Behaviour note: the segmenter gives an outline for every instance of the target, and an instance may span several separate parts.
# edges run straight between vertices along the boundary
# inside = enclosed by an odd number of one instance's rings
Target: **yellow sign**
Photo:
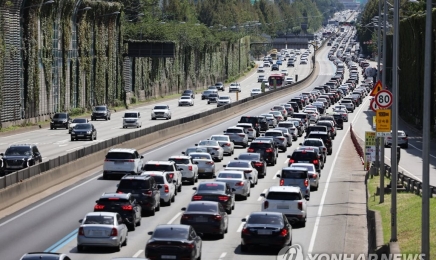
[[[381,81],[378,81],[374,87],[371,93],[370,92],[370,96],[376,96],[378,93],[379,92],[382,90],[382,85]]]
[[[376,144],[376,132],[370,131],[366,131],[365,134],[365,146],[375,146]]]
[[[365,134],[365,141],[364,160],[366,162],[371,162],[375,161],[376,151],[376,132],[370,131],[366,131]]]
[[[376,113],[376,131],[379,132],[391,132],[391,110],[389,109],[385,109],[381,110],[377,110]]]
[[[377,122],[376,117],[376,116],[371,117],[373,118],[373,126],[372,124],[374,131],[376,128],[376,124],[377,126],[376,120]]]

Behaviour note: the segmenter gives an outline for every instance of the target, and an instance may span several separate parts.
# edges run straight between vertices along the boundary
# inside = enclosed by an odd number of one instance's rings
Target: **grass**
[[[397,193],[397,236],[401,253],[404,254],[410,253],[419,254],[421,250],[421,230],[422,202],[421,197],[412,193],[407,193]],[[369,192],[368,205],[368,209],[379,211],[382,219],[384,243],[387,244],[390,240],[391,230],[390,226],[391,222],[391,216],[390,212],[391,204],[391,194],[385,194],[385,201],[381,205],[379,202],[379,195],[375,196],[376,189],[379,185],[380,180],[380,176],[374,176],[374,178],[368,180],[368,194]],[[436,198],[432,198],[430,201],[430,230],[436,230]],[[436,233],[431,231],[430,232],[430,259],[436,259]],[[385,185],[389,183],[390,179],[385,178]]]

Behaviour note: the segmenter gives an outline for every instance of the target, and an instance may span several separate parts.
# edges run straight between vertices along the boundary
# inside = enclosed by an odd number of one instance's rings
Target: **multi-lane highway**
[[[0,249],[1,259],[18,259],[24,252],[37,251],[64,252],[74,259],[90,259],[103,260],[118,256],[144,256],[144,247],[149,236],[147,232],[153,230],[157,224],[179,223],[182,208],[190,201],[193,193],[192,186],[184,186],[182,191],[170,207],[164,207],[153,217],[144,218],[141,226],[129,234],[129,244],[119,252],[95,250],[84,253],[76,253],[76,235],[79,222],[87,212],[92,211],[96,200],[104,192],[115,192],[117,181],[101,180],[101,168],[89,177],[23,209],[0,220]],[[293,242],[302,245],[304,249],[319,252],[342,252],[346,236],[344,220],[339,218],[347,213],[347,208],[342,205],[348,197],[348,185],[345,181],[330,184],[331,180],[340,177],[334,169],[336,159],[345,138],[348,138],[346,127],[344,131],[339,131],[333,146],[333,154],[328,158],[321,177],[319,190],[312,193],[308,211],[308,221],[306,227],[293,230]],[[202,255],[203,259],[276,259],[274,255],[257,252],[256,254],[242,254],[239,249],[241,225],[241,219],[254,211],[260,210],[260,194],[273,185],[279,185],[275,176],[287,162],[286,157],[303,139],[299,138],[287,153],[281,153],[277,165],[268,168],[267,176],[252,190],[251,195],[246,201],[238,201],[230,219],[229,231],[221,241],[213,238],[204,239]],[[165,160],[199,141],[220,133],[228,127],[236,124],[240,117],[233,117],[222,123],[211,126],[203,131],[192,133],[188,136],[161,145],[157,148],[144,153],[145,160]],[[327,59],[328,47],[319,52],[317,58],[321,70],[313,84],[293,94],[269,103],[259,103],[259,107],[251,110],[249,115],[258,115],[267,111],[275,104],[286,102],[293,96],[309,90],[328,81],[335,72],[335,66]],[[112,123],[114,129],[106,131],[108,136],[113,132],[121,132],[121,120],[114,115],[112,121],[99,123],[99,129]],[[246,96],[252,87],[259,86],[256,73],[241,83]],[[353,123],[367,107],[363,104],[348,118]],[[223,162],[217,164],[218,171],[230,160],[246,149],[235,149],[235,156],[225,157]],[[198,108],[207,107],[197,95],[193,113],[198,112]],[[37,132],[46,133],[50,130],[43,129],[24,135],[32,136]],[[56,146],[58,153],[69,148]],[[177,101],[167,101],[174,108]],[[147,112],[142,112],[145,116],[151,108],[141,108]],[[301,76],[304,69],[297,67]],[[23,141],[26,137],[16,137],[16,139]],[[192,110],[192,108],[183,108],[178,110]],[[59,130],[65,135],[66,130]],[[290,70],[290,75],[295,74]],[[334,233],[334,239],[330,238]]]

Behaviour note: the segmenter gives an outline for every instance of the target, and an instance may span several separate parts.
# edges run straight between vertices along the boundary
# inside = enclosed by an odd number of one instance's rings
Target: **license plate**
[[[163,255],[162,254],[161,259],[176,259],[176,256],[174,255]]]
[[[194,220],[196,220],[196,222],[207,222],[207,218],[203,217],[198,217]]]
[[[278,204],[277,209],[289,209],[289,206],[287,205],[279,205]]]
[[[78,135],[78,137],[84,137],[84,135]]]
[[[94,231],[91,233],[95,236],[102,236],[103,232],[102,234],[102,231]]]
[[[123,164],[125,162],[121,161],[115,161],[115,164]]]
[[[270,230],[258,230],[258,234],[261,235],[271,235],[272,233],[272,231]]]
[[[301,161],[301,163],[309,163],[309,161]]]
[[[198,169],[198,172],[201,173],[205,172],[205,170],[203,169]]]

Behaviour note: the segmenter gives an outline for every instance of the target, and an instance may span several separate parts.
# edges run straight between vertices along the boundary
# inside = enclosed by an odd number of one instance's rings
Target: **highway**
[[[118,181],[101,179],[102,172],[99,168],[94,174],[43,199],[0,220],[0,245],[1,259],[18,259],[25,252],[37,251],[66,252],[72,259],[88,260],[93,259],[102,260],[117,256],[128,256],[143,257],[145,244],[149,237],[148,232],[153,230],[157,224],[179,223],[182,208],[189,202],[193,193],[192,186],[184,186],[171,207],[162,207],[156,216],[143,218],[142,225],[133,232],[130,232],[128,245],[115,253],[109,250],[94,250],[79,254],[76,250],[76,234],[79,223],[86,213],[92,211],[96,200],[102,193],[115,191]],[[308,211],[308,220],[305,228],[297,228],[293,230],[293,243],[302,245],[304,249],[313,252],[342,252],[346,235],[343,215],[347,215],[347,207],[340,206],[348,197],[348,183],[339,181],[332,183],[335,178],[343,178],[334,170],[337,156],[347,135],[349,123],[345,123],[344,130],[339,130],[333,146],[333,154],[329,156],[321,177],[319,190],[312,193]],[[260,194],[271,186],[279,183],[275,176],[287,162],[286,156],[303,140],[301,136],[286,153],[280,153],[277,166],[268,167],[267,177],[260,179],[258,185],[252,189],[251,196],[247,201],[238,201],[230,219],[229,231],[223,240],[208,238],[204,239],[202,255],[203,259],[276,259],[275,253],[266,251],[242,254],[239,249],[241,225],[241,219],[254,211],[260,210]],[[212,125],[205,130],[190,134],[175,141],[164,143],[157,148],[144,153],[145,160],[165,160],[170,156],[176,154],[199,141],[207,138],[214,134],[219,134],[228,127],[235,125],[240,117],[238,116],[216,125]],[[261,104],[248,114],[257,115],[268,111],[272,105],[285,102],[295,95],[309,90],[328,81],[335,72],[335,67],[327,58],[328,48],[324,48],[317,56],[320,67],[320,73],[312,85],[293,94],[269,103]],[[256,72],[241,83],[244,89],[242,93],[246,95],[252,87],[259,86]],[[196,109],[207,108],[197,96],[195,108],[176,109],[182,111],[186,114],[200,112]],[[354,113],[349,115],[349,122],[354,123],[367,107],[362,104]],[[121,129],[121,120],[114,115],[110,122],[98,122],[102,124],[111,124],[117,129]],[[224,167],[221,166],[246,149],[235,149],[235,156],[227,157],[221,163],[217,163],[217,172]],[[32,136],[37,132],[44,133],[49,130],[44,129],[22,135]],[[72,148],[58,146],[57,152]],[[119,133],[113,129],[108,131],[107,135]],[[16,136],[17,141],[28,138]],[[177,101],[168,101],[171,107]],[[66,130],[59,130],[59,134],[65,134]],[[142,113],[147,117],[147,108],[143,108],[146,113]],[[299,68],[299,76],[303,73]],[[336,237],[331,239],[331,233]]]
[[[102,142],[111,138],[135,131],[140,131],[135,128],[122,129],[122,117],[125,111],[121,111],[112,113],[111,120],[107,121],[102,120],[96,121],[92,121],[97,130],[97,140],[94,141],[82,140],[71,142],[68,130],[64,129],[50,130],[48,125],[46,128],[26,132],[18,134],[0,137],[0,151],[5,151],[9,146],[13,144],[32,143],[37,145],[43,157],[44,161],[51,159],[96,143],[97,142]],[[162,101],[162,104],[168,104],[172,112],[172,120],[185,117],[203,112],[211,109],[216,108],[216,104],[207,104],[207,100],[201,100],[201,92],[198,91],[195,97],[194,106],[178,107],[178,98],[170,100]],[[250,96],[250,90],[255,87],[260,87],[261,83],[257,82],[258,73],[255,71],[239,82],[241,84],[242,92],[238,94],[238,98],[242,99]],[[133,108],[132,110],[141,112],[142,118],[142,128],[148,127],[166,122],[167,120],[163,119],[151,120],[151,110],[156,104]],[[293,76],[298,75],[299,81],[309,75],[312,66],[311,55],[308,59],[308,64],[299,65],[299,59],[295,62],[296,66],[288,69],[289,76]],[[236,93],[228,93],[228,85],[227,83],[225,92],[220,92],[219,95],[229,95],[233,101],[237,100]],[[266,73],[261,73],[267,77],[272,73],[270,68],[265,68]],[[280,66],[280,70],[287,69],[285,60],[284,65]],[[259,60],[258,64],[264,63]]]

